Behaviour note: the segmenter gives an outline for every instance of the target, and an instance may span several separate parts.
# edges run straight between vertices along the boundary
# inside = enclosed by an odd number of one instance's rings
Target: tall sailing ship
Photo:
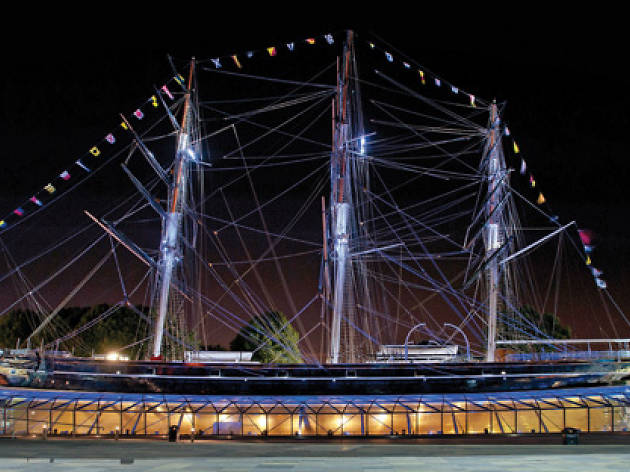
[[[565,283],[558,258],[572,257],[575,281],[587,274],[588,288],[625,318],[590,259],[590,246],[573,222],[564,222],[553,214],[536,186],[502,117],[503,104],[482,99],[451,84],[420,65],[349,31],[220,58],[192,60],[136,111],[121,118],[120,126],[76,164],[92,178],[111,161],[120,163],[133,193],[99,213],[86,207],[83,234],[93,234],[92,241],[59,270],[32,284],[26,274],[29,264],[77,236],[73,235],[25,262],[11,261],[2,281],[17,279],[26,291],[2,311],[28,307],[39,315],[31,335],[14,348],[5,347],[0,366],[0,383],[14,387],[99,391],[245,395],[406,394],[527,390],[622,384],[630,377],[625,338],[557,339],[528,306],[555,307]],[[138,340],[119,349],[132,355],[130,360],[73,357],[69,352],[75,338],[124,307],[138,315]],[[60,310],[91,283],[108,264],[114,264],[121,289],[120,301],[83,326],[64,333],[57,320]],[[252,362],[252,353],[227,353],[214,361],[203,357],[204,346],[240,332],[258,350],[273,345],[280,354],[269,362]],[[43,299],[42,290],[70,268],[79,269],[82,257],[91,251],[104,255],[54,306]],[[17,214],[1,222],[4,233],[47,208],[46,199],[57,189],[50,183],[41,198],[34,194],[31,214]],[[314,58],[297,70],[289,64],[300,49]],[[148,243],[146,224],[161,229]],[[286,333],[296,325],[299,338],[294,343]],[[125,280],[133,265],[143,275]],[[289,315],[280,323],[272,319],[279,310]],[[105,161],[108,145],[118,150]],[[602,353],[591,346],[616,346]],[[226,97],[212,94],[217,89],[230,91]],[[271,61],[287,66],[279,74]],[[243,332],[250,319],[259,320]]]

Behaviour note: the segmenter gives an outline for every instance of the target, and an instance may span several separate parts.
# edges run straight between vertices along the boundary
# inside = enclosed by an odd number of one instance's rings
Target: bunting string
[[[418,64],[413,65],[406,60],[399,59],[386,48],[378,45],[372,41],[367,41],[369,49],[383,55],[388,63],[398,64],[402,65],[403,69],[409,70],[413,70],[415,74],[419,77],[421,85],[427,86],[427,78],[431,78],[435,88],[449,90],[453,96],[463,96],[468,97],[468,105],[473,108],[476,108],[478,104],[483,106],[487,106],[487,101],[478,99],[474,94],[464,91],[462,88],[451,83],[431,72],[426,68]]]
[[[9,229],[17,224],[28,215],[46,207],[47,204],[58,198],[59,192],[68,187],[66,184],[79,176],[91,173],[93,166],[89,163],[95,160],[102,161],[104,152],[113,146],[125,132],[130,130],[125,122],[121,122],[119,127],[105,134],[103,138],[87,150],[84,155],[77,159],[69,166],[58,174],[39,190],[3,218],[0,218],[0,233]],[[139,106],[135,110],[132,114],[136,120],[144,119],[146,112],[158,108],[157,96],[153,94]],[[182,75],[177,75],[160,87],[159,93],[165,95],[170,101],[174,101],[175,97],[169,88],[171,80],[179,83],[183,83]]]
[[[607,282],[602,278],[603,271],[592,266],[592,261],[591,256],[595,247],[593,242],[595,237],[591,230],[583,229],[578,229],[578,233],[582,245],[583,257],[584,262],[594,279],[596,286],[600,289],[607,289]],[[509,128],[504,125],[503,132],[504,135],[511,138],[514,157],[520,157],[520,175],[526,177],[530,188],[535,189],[537,185],[534,175],[530,170],[528,173],[528,166],[523,156],[522,158],[521,150],[514,138],[511,135]],[[549,208],[546,198],[541,190],[537,188],[537,193],[536,204],[540,206],[545,205]],[[559,217],[555,215],[548,218],[553,224],[558,224]]]
[[[245,66],[245,59],[249,60],[260,56],[275,57],[281,55],[282,51],[291,53],[295,51],[298,46],[303,46],[310,47],[318,44],[322,44],[330,46],[335,44],[335,34],[329,33],[318,36],[306,38],[281,44],[270,45],[260,49],[253,50],[249,50],[243,53],[235,53],[231,54],[198,61],[199,64],[210,63],[217,69],[223,68],[231,64],[239,70]]]

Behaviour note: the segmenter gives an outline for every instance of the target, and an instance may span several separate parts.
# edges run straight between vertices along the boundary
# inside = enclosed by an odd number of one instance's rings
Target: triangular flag
[[[513,145],[513,147],[514,153],[518,154],[520,151],[520,150],[516,142],[514,140]]]
[[[54,186],[50,183],[43,188],[50,194],[53,194],[56,190]]]
[[[179,85],[183,85],[184,81],[183,75],[182,77],[181,74],[176,75],[178,76],[174,76],[174,79]]]
[[[409,63],[405,62],[403,62],[403,66],[407,69],[410,69],[411,67],[411,65]]]
[[[451,90],[454,94],[458,94],[459,91],[457,87],[453,86],[451,86]]]
[[[588,254],[592,253],[594,247],[591,245],[584,245],[584,249],[585,253],[589,253]]]
[[[295,46],[294,42],[289,42],[291,43],[287,43],[286,45],[289,51],[293,51],[294,50],[294,46]]]
[[[421,79],[421,83],[424,85],[426,84],[424,71],[420,70],[418,71]]]
[[[544,203],[545,203],[546,200],[542,193],[539,193],[539,195],[537,201],[538,204],[541,205]]]
[[[34,196],[32,196],[29,200],[38,206],[42,206],[43,205],[41,201]]]
[[[60,177],[64,180],[68,180],[72,177],[71,176],[68,171],[64,171],[58,176]]]
[[[521,160],[520,174],[523,175],[526,173],[526,169],[527,169],[526,163],[524,159]]]
[[[325,38],[328,43],[329,44],[333,44],[334,42],[333,36],[331,34],[327,34],[326,33]]]
[[[602,289],[606,289],[607,287],[607,285],[605,281],[599,278],[595,278],[596,283],[598,287]]]
[[[250,59],[253,57],[254,53],[253,51],[247,51],[246,54],[247,58],[251,58]]]
[[[88,151],[92,154],[92,155],[96,157],[100,155],[100,150],[95,146]]]
[[[242,66],[237,56],[238,55],[233,55],[231,56],[235,64],[239,69],[243,67]]]
[[[137,110],[133,112],[133,114],[136,118],[140,120],[143,119],[144,115],[142,111],[139,109],[137,109]]]
[[[218,69],[222,67],[221,63],[219,58],[213,58],[215,59],[211,59],[211,60],[215,66],[216,69]]]
[[[6,222],[4,221],[6,220],[0,220],[0,228],[3,228],[7,226]]]
[[[112,133],[109,133],[105,138],[108,143],[113,144],[117,141]]]
[[[122,121],[120,125],[123,129],[127,130],[129,129],[127,124],[123,121],[123,123]]]
[[[469,94],[470,103],[472,107],[476,107],[475,96],[473,94]]]
[[[158,106],[157,97],[154,95],[152,95],[150,99],[154,108],[157,108]]]
[[[385,52],[386,59],[390,62],[393,62],[393,57],[390,52]]]
[[[308,44],[312,45],[315,44],[315,39],[313,38],[308,38],[305,40]]]
[[[275,56],[276,54],[276,48],[274,47],[268,47],[267,50],[270,56]]]
[[[591,265],[591,261],[590,256],[587,255],[586,257],[585,264],[587,265]]]
[[[24,214],[24,210],[20,207],[18,207],[12,212],[19,216],[22,216]]]
[[[535,180],[532,174],[530,174],[529,181],[531,187],[534,188],[535,188],[536,184]]]
[[[441,80],[437,78],[435,78],[434,81],[436,86],[439,87],[441,86]]]
[[[510,136],[510,131],[508,127],[506,125],[504,129],[505,130],[505,134],[506,136]]]

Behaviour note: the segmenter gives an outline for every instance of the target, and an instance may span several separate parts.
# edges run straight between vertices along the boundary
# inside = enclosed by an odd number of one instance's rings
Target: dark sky
[[[594,229],[602,238],[601,260],[621,296],[630,280],[625,268],[630,252],[627,217],[630,194],[626,182],[630,167],[628,140],[630,96],[625,68],[627,40],[614,12],[596,11],[551,13],[529,3],[526,11],[444,9],[412,12],[390,5],[368,6],[333,21],[335,10],[318,11],[327,20],[316,21],[310,10],[326,10],[318,4],[275,5],[255,11],[243,6],[242,11],[184,11],[178,6],[151,9],[131,15],[121,6],[94,5],[94,11],[70,18],[70,12],[57,11],[56,17],[22,20],[20,34],[3,35],[3,72],[0,78],[0,130],[2,171],[0,175],[0,215],[7,214],[39,187],[73,153],[82,152],[117,122],[117,115],[146,97],[154,86],[170,75],[167,53],[182,61],[193,55],[206,59],[351,27],[360,34],[375,34],[443,77],[483,97],[507,101],[505,117],[547,198],[566,222],[576,218],[581,226]],[[630,309],[630,298],[624,306]]]

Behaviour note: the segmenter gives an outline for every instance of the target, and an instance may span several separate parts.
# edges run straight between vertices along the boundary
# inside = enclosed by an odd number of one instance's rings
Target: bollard
[[[579,429],[570,427],[567,427],[562,430],[563,436],[563,444],[568,445],[577,445],[579,436]]]
[[[170,442],[176,442],[177,440],[178,427],[174,425],[169,427],[168,436],[169,443]]]

